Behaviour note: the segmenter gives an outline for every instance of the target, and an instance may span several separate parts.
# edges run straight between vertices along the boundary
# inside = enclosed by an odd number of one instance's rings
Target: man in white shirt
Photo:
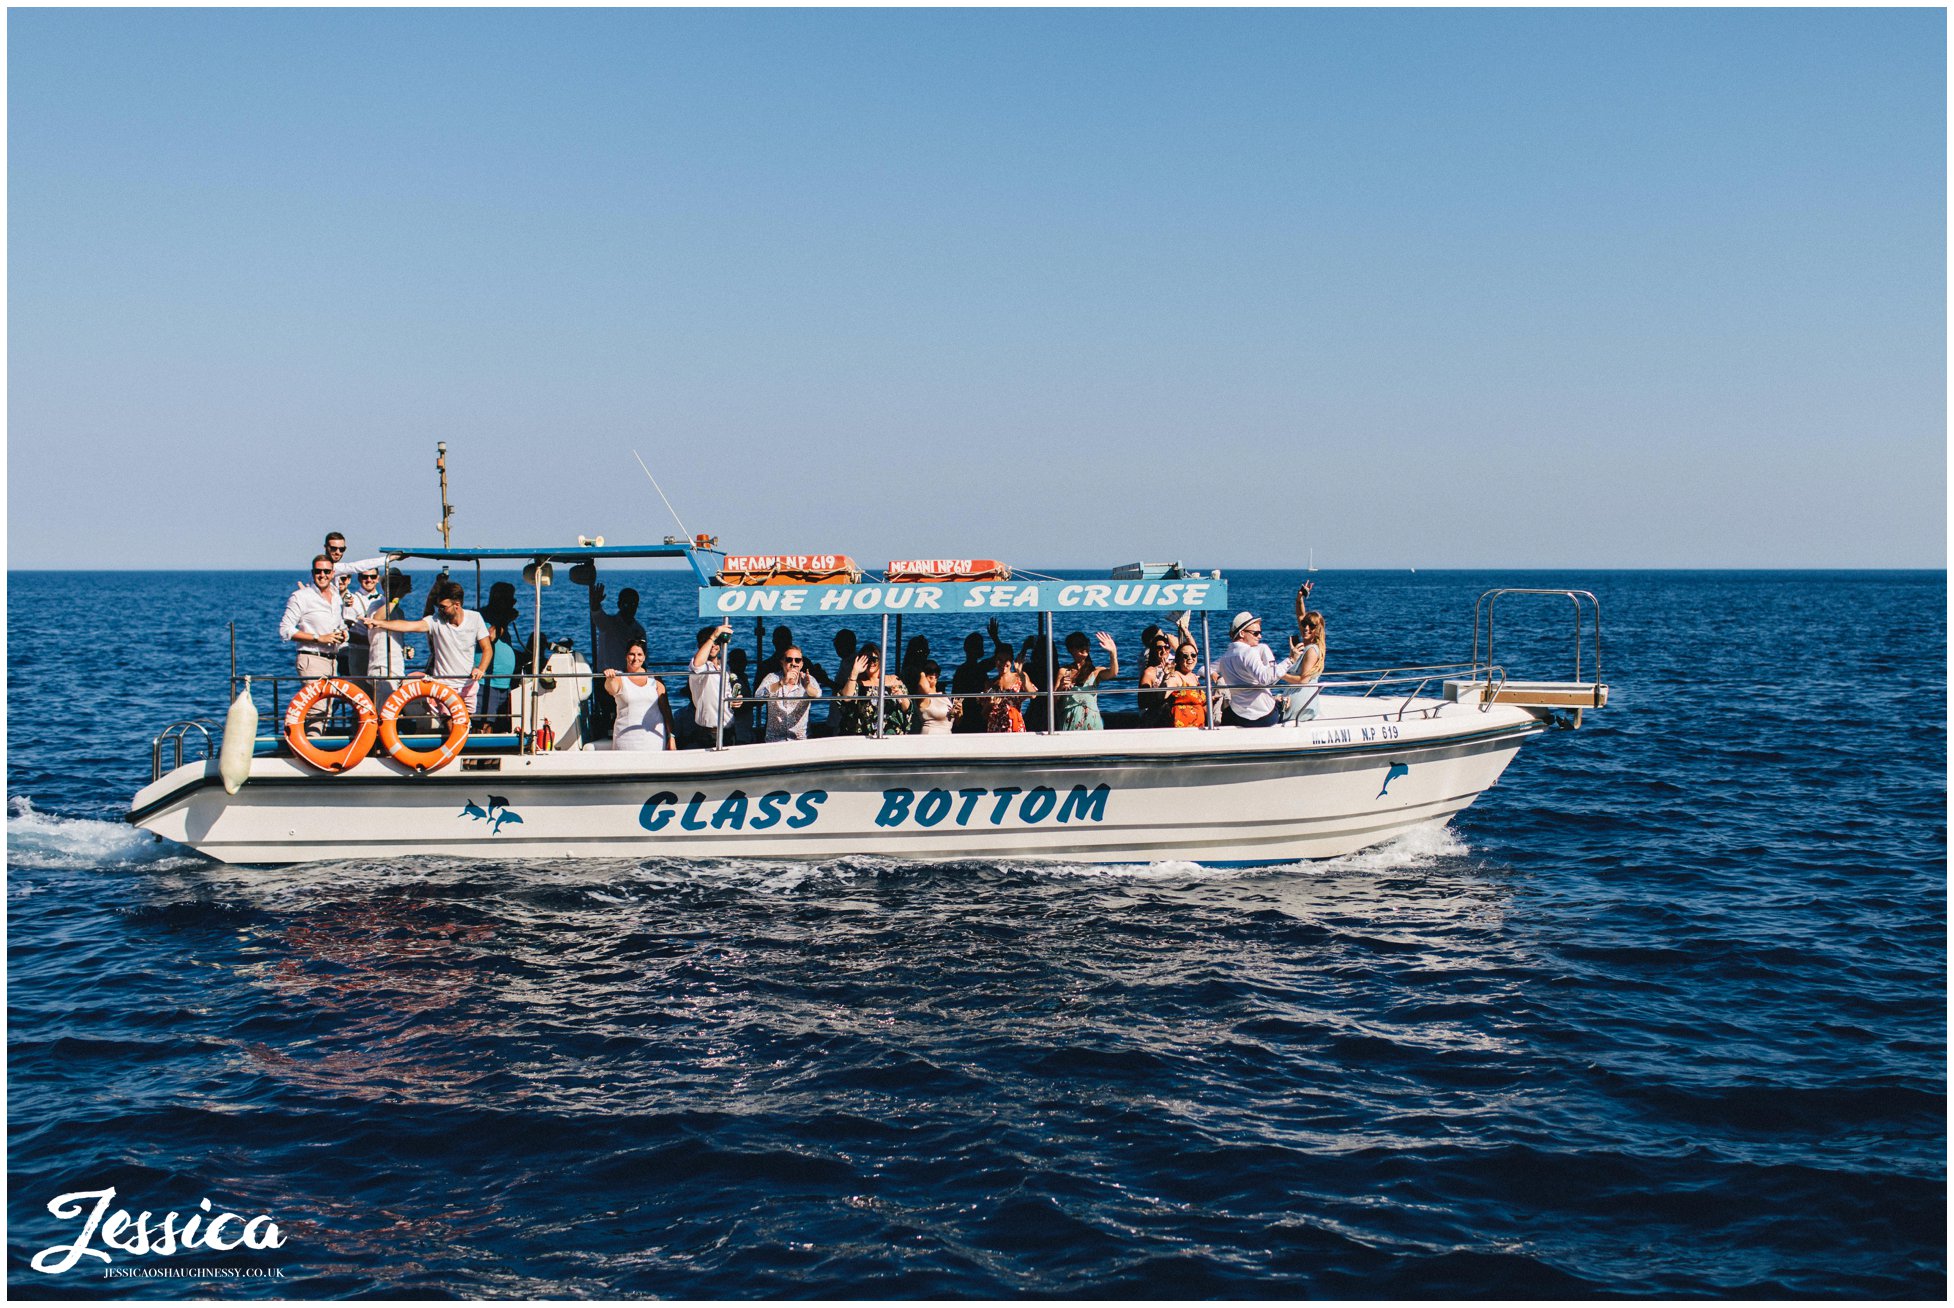
[[[492,643],[480,612],[464,608],[464,591],[459,582],[448,580],[434,584],[435,613],[417,620],[387,619],[369,616],[365,623],[376,630],[401,633],[426,632],[430,641],[426,675],[454,687],[460,693],[472,716],[476,708],[476,693],[492,659]]]
[[[383,607],[383,599],[377,589],[383,559],[358,560],[350,565],[342,563],[336,566],[335,583],[343,574],[357,577],[357,584],[343,589],[340,595],[343,615],[350,637],[339,653],[341,675],[359,676],[366,671],[369,658],[369,638],[363,619],[370,613]]]
[[[731,623],[727,622],[715,627],[701,628],[698,633],[698,645],[689,667],[688,687],[692,708],[688,744],[695,748],[712,748],[716,739],[723,738],[722,743],[733,743],[732,711],[735,703],[732,676],[722,674],[724,653],[731,636]]]
[[[1262,641],[1262,621],[1245,610],[1236,615],[1230,627],[1231,642],[1227,652],[1213,664],[1213,676],[1223,698],[1222,725],[1252,727],[1276,726],[1281,720],[1280,704],[1269,688],[1293,670],[1294,659],[1281,663]]]
[[[311,584],[301,584],[289,598],[279,629],[280,640],[297,642],[296,668],[301,678],[307,682],[335,675],[335,652],[348,640],[341,603],[335,586],[333,560],[324,553],[313,559]],[[330,703],[322,699],[306,717],[305,730],[307,735],[318,735],[323,730]]]
[[[383,630],[373,630],[372,618],[382,618],[397,610],[400,602],[412,589],[413,579],[405,573],[394,572],[389,575],[389,595],[385,599],[376,595],[374,603],[362,620],[361,629],[370,631],[368,654],[365,672],[376,707],[385,701],[406,674],[406,660],[414,656],[413,649],[404,645],[396,634]]]
[[[809,712],[813,701],[822,697],[821,687],[807,667],[803,651],[797,646],[788,646],[780,656],[781,670],[777,673],[768,673],[757,688],[756,697],[766,701],[765,742],[806,739]]]

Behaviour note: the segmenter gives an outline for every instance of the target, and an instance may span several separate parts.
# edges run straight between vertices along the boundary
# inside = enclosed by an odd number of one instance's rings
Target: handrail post
[[[714,681],[716,700],[716,718],[713,749],[717,751],[724,748],[724,734],[727,705],[726,683],[728,672],[726,655],[722,651],[717,676]],[[696,719],[697,704],[694,709]]]
[[[534,609],[532,619],[531,681],[524,702],[524,724],[527,729],[528,740],[524,748],[526,752],[533,754],[535,734],[540,727],[536,701],[541,692],[540,684],[543,668],[541,652],[541,601],[545,560],[537,559],[532,562],[532,573],[534,581]]]
[[[1207,611],[1203,610],[1202,626],[1203,669],[1207,701],[1203,730],[1214,725],[1217,716],[1215,709],[1211,644],[1210,619]]]
[[[885,708],[889,645],[889,613],[883,612],[881,619],[881,655],[878,661],[875,706],[875,738],[879,740],[885,737],[886,712]]]
[[[1570,593],[1574,608],[1574,679],[1578,684],[1581,679],[1581,628],[1582,612],[1579,600]]]
[[[1045,689],[1047,713],[1045,734],[1051,734],[1058,729],[1055,698],[1055,626],[1054,615],[1049,611],[1041,614],[1041,621],[1044,628],[1045,670],[1046,685]]]

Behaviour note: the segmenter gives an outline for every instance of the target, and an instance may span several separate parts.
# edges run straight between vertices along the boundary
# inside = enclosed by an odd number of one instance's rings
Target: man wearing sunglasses
[[[323,553],[313,558],[310,584],[301,584],[289,599],[279,629],[280,640],[297,643],[297,671],[306,682],[335,674],[335,654],[349,637],[334,576],[334,559]],[[306,718],[306,734],[317,735],[323,730],[330,703],[323,699]]]
[[[1236,615],[1230,627],[1231,643],[1226,653],[1214,663],[1214,679],[1223,699],[1222,724],[1246,727],[1275,727],[1281,721],[1281,704],[1268,688],[1293,670],[1297,647],[1292,641],[1292,658],[1281,663],[1262,641],[1262,621],[1253,614],[1244,610]]]
[[[822,690],[805,659],[803,650],[797,646],[789,646],[782,652],[780,673],[768,673],[757,688],[756,697],[764,700],[766,705],[765,742],[806,739],[809,711],[814,700],[821,698]]]

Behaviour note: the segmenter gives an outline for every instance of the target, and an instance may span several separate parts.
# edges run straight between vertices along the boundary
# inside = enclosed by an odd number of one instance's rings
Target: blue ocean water
[[[178,717],[221,717],[232,617],[244,670],[285,668],[272,628],[294,577],[266,574],[11,574],[9,581],[9,1281],[16,1296],[1535,1296],[1583,1294],[1941,1297],[1946,1269],[1945,573],[1323,573],[1332,668],[1456,659],[1470,650],[1473,600],[1490,585],[1586,586],[1601,596],[1610,708],[1529,744],[1495,790],[1454,821],[1357,856],[1289,867],[823,864],[353,862],[291,869],[231,869],[157,843],[118,820],[149,771],[149,738]],[[110,1186],[128,1209],[273,1213],[287,1239],[276,1252],[129,1258],[116,1266],[269,1268],[278,1278],[109,1279],[96,1261],[50,1277],[27,1261],[75,1232],[46,1211],[54,1195]],[[1516,676],[1565,673],[1571,615],[1547,602],[1501,611],[1500,655]],[[659,659],[690,651],[686,578],[639,576]],[[1282,616],[1294,574],[1235,574],[1242,604]],[[549,591],[545,630],[577,631],[581,591]],[[99,613],[141,613],[141,635],[99,643]],[[925,630],[946,668],[960,632]],[[1114,630],[1130,660],[1138,623]]]

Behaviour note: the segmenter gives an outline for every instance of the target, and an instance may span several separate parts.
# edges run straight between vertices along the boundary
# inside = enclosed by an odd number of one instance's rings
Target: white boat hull
[[[1537,715],[1513,706],[1325,697],[1320,719],[1294,728],[825,739],[704,751],[633,754],[596,750],[471,758],[422,777],[385,758],[370,758],[345,775],[324,775],[290,758],[259,758],[240,794],[226,795],[214,761],[179,768],[135,796],[130,821],[227,863],[262,864],[432,855],[504,859],[644,858],[821,860],[861,854],[920,861],[1031,859],[1085,862],[1277,863],[1342,855],[1459,811],[1494,783],[1527,737],[1544,728]]]

